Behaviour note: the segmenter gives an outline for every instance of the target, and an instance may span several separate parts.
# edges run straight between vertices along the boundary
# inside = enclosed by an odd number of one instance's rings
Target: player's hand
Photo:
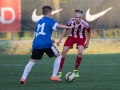
[[[56,43],[57,45],[58,46],[59,46],[61,42],[60,40]]]
[[[88,48],[88,43],[85,43],[84,47],[85,49]]]
[[[52,42],[55,43],[55,40],[53,38]]]

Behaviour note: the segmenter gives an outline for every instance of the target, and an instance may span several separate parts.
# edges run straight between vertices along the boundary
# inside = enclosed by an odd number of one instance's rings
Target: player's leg
[[[53,71],[52,75],[50,79],[53,81],[60,81],[62,80],[58,78],[57,75],[58,70],[60,65],[60,63],[62,56],[56,48],[57,47],[53,46],[52,47],[45,50],[45,53],[50,57],[56,56],[54,57],[56,57],[54,63],[53,67]]]
[[[73,48],[73,44],[76,42],[74,42],[74,38],[70,36],[66,39],[66,40],[64,44],[64,46],[62,52],[62,58],[60,64],[59,71],[57,75],[58,77],[62,77],[62,69],[64,64],[65,58],[66,55],[69,50],[69,48],[70,50],[72,46]]]
[[[58,77],[62,77],[62,71],[61,73],[65,59],[65,57],[70,48],[70,46],[64,46],[62,52],[62,56],[60,64],[59,70],[57,74]]]
[[[73,73],[74,72],[77,78],[78,76],[79,78],[78,69],[79,67],[82,59],[82,55],[84,48],[85,39],[81,38],[76,38],[75,40],[77,44],[78,50],[78,54],[76,58],[74,69]]]
[[[55,81],[53,80],[57,81],[61,81],[61,79],[59,79],[59,77],[57,75],[59,69],[60,63],[62,56],[63,55],[60,54],[56,55],[56,56],[53,67],[53,71],[51,79],[51,80]]]
[[[69,46],[64,46],[61,54],[62,54],[62,57],[60,65],[59,72],[63,71],[62,70],[63,65],[65,60],[65,57],[70,48]]]
[[[44,52],[41,50],[37,50],[33,49],[30,61],[28,63],[25,67],[23,74],[20,80],[21,84],[25,84],[27,82],[25,82],[28,75],[31,70],[31,69],[34,65],[36,61],[36,59],[41,59],[43,55]]]
[[[31,59],[25,67],[23,74],[20,81],[22,83],[20,84],[25,84],[27,82],[25,82],[28,75],[31,69],[35,63],[35,60]]]
[[[84,48],[84,46],[80,45],[78,47],[78,56],[77,56],[74,69],[74,72],[77,78],[78,76],[79,78],[78,69],[82,60],[82,55]]]
[[[78,68],[80,64],[82,59],[82,55],[84,48],[84,46],[80,45],[78,47],[78,55],[76,59],[76,64],[74,69],[78,69]]]

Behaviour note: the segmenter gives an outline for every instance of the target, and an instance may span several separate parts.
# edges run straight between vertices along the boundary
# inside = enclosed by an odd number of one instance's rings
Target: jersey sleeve
[[[87,29],[88,32],[92,31],[91,30],[91,29],[88,23],[82,20],[82,24],[84,25],[85,29]]]
[[[57,30],[57,27],[58,23],[53,19],[51,19],[50,24],[50,28],[54,29],[52,30]]]
[[[90,25],[87,30],[89,33],[91,30]]]

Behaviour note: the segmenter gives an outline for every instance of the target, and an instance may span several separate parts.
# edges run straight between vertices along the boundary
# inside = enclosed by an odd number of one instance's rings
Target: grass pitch
[[[54,82],[50,80],[50,77],[52,73],[54,58],[47,58],[49,57],[45,55],[41,61],[37,61],[28,76],[27,81],[25,85],[21,85],[19,81],[21,77],[25,66],[28,62],[30,57],[30,55],[0,55],[0,90],[120,90],[120,54],[100,54],[98,55],[92,54],[84,55],[83,54],[83,58],[80,68],[79,66],[79,71],[80,77],[75,79],[75,81],[71,83],[67,83],[64,78],[65,74],[70,71],[73,71],[74,66],[75,62],[76,55],[68,55],[66,56],[66,60],[63,69],[63,73],[62,82]]]

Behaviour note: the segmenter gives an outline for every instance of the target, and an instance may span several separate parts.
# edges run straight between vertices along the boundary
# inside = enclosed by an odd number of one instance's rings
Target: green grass
[[[84,55],[83,56],[83,60],[79,69],[79,71],[80,77],[75,79],[75,81],[71,83],[67,83],[64,78],[65,74],[70,71],[73,71],[76,55],[67,55],[65,63],[63,69],[63,73],[62,82],[54,82],[49,79],[52,73],[54,58],[50,58],[50,59],[46,56],[45,55],[41,61],[37,61],[35,65],[32,69],[27,79],[27,84],[25,85],[21,85],[19,81],[22,75],[25,65],[27,64],[30,57],[30,55],[0,55],[0,90],[120,90],[120,54],[98,54],[100,55],[94,54],[88,54]]]

